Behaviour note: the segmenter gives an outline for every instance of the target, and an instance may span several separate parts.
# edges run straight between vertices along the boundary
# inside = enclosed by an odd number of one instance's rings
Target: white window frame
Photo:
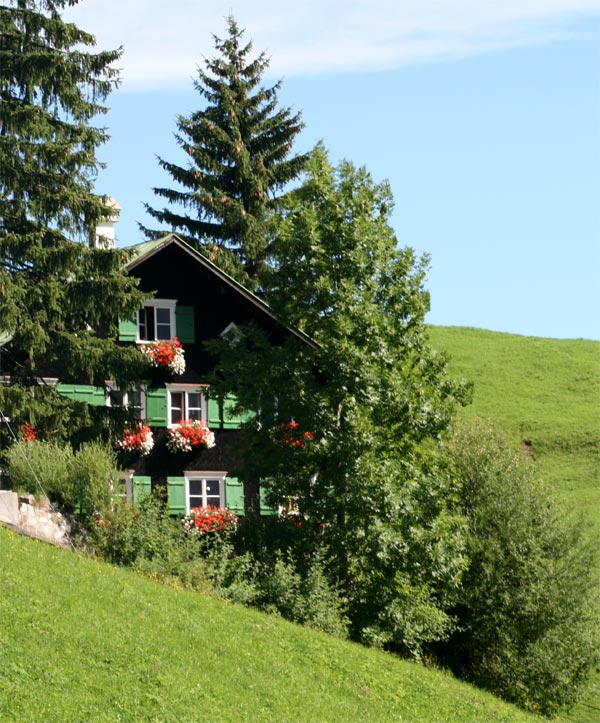
[[[141,408],[139,420],[144,421],[147,415],[146,400],[146,386],[142,385],[136,390],[140,392],[141,402]],[[113,407],[111,400],[110,395],[110,391],[121,391],[118,385],[112,381],[108,381],[104,383],[107,390],[105,397],[107,407]],[[129,391],[123,391],[123,402],[122,406],[124,407],[129,405]]]
[[[207,422],[208,418],[208,404],[206,394],[207,385],[181,384],[166,384],[167,394],[167,428],[174,428],[179,422],[172,422],[172,408],[171,393],[182,393],[185,395],[184,400],[184,408],[182,411],[182,419],[189,419],[188,410],[188,394],[193,393],[201,394],[201,413],[200,417],[202,421]]]
[[[156,298],[146,300],[143,305],[144,308],[149,307],[154,307],[154,329],[153,331],[154,339],[140,339],[140,310],[136,314],[136,342],[142,344],[150,344],[158,342],[157,333],[156,308],[164,308],[169,310],[170,339],[176,337],[176,316],[175,312],[177,301],[176,299],[160,299]]]
[[[220,487],[219,492],[219,507],[224,508],[225,506],[226,483],[227,471],[184,471],[185,485],[186,514],[189,514],[192,508],[190,504],[190,481],[202,480],[203,482],[208,479],[215,479],[219,480]],[[206,507],[206,493],[205,484],[203,484],[203,490],[202,494],[203,502],[201,506]]]
[[[235,344],[239,342],[241,337],[241,332],[238,326],[232,320],[227,326],[220,334],[220,337],[228,341],[232,344]]]

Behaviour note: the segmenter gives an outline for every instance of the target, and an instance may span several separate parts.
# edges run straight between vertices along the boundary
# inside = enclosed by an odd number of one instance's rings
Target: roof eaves
[[[269,305],[254,293],[246,288],[227,273],[222,270],[199,251],[175,233],[170,233],[165,236],[154,240],[142,243],[124,250],[140,249],[139,251],[125,267],[129,269],[134,268],[166,246],[172,243],[178,245],[193,256],[202,264],[208,268],[230,286],[235,289],[256,306],[260,308],[273,319],[281,324],[275,313],[271,309]],[[300,330],[282,324],[284,328],[305,343],[315,349],[321,346]]]

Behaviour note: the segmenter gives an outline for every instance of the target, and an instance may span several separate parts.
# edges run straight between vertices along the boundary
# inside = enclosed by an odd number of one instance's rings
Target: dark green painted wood
[[[133,503],[136,504],[140,502],[144,497],[151,494],[151,476],[133,476]]]
[[[211,430],[220,429],[222,424],[222,419],[220,406],[218,401],[214,399],[208,399],[208,425]]]
[[[57,390],[62,396],[79,401],[103,407],[106,403],[106,397],[104,387],[97,387],[89,385],[57,384]]]
[[[146,394],[146,409],[147,423],[152,426],[163,427],[167,427],[167,414],[168,410],[167,399],[167,388],[157,388],[155,389],[147,389]]]
[[[259,493],[260,515],[269,516],[273,516],[278,514],[278,510],[269,505],[266,500],[266,490],[260,486]]]
[[[225,398],[223,406],[222,423],[224,429],[240,429],[243,425],[245,423],[253,419],[255,416],[252,412],[236,413],[233,411],[236,401],[235,395],[229,395]]]
[[[225,503],[227,508],[239,515],[243,515],[245,510],[244,505],[244,489],[243,484],[237,478],[231,477],[227,477],[225,483]]]
[[[137,338],[137,322],[135,317],[125,319],[119,318],[118,329],[118,337],[119,341],[135,342]]]
[[[168,503],[169,515],[186,515],[185,483],[185,477],[173,477],[169,476],[167,479]]]
[[[175,310],[176,318],[176,335],[181,343],[192,343],[195,341],[194,322],[194,307],[191,306],[177,305]]]

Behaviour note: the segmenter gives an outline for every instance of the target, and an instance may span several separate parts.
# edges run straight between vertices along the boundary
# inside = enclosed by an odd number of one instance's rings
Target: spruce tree
[[[261,86],[262,77],[269,65],[269,60],[264,53],[251,59],[252,43],[242,44],[243,32],[230,15],[225,39],[214,38],[218,56],[205,61],[205,70],[199,67],[194,86],[208,105],[190,115],[178,117],[175,139],[190,159],[186,167],[159,158],[159,162],[183,190],[168,188],[153,188],[154,193],[168,202],[169,207],[159,211],[146,204],[146,209],[151,216],[181,234],[188,242],[199,245],[221,267],[247,286],[256,288],[258,275],[268,256],[268,217],[286,185],[298,177],[306,162],[306,155],[291,155],[292,142],[303,126],[299,114],[293,114],[289,108],[279,107],[277,95],[282,81],[268,88]],[[152,238],[165,233],[140,226]],[[171,209],[180,206],[181,213]]]
[[[139,372],[133,351],[119,348],[115,342],[117,314],[140,308],[141,295],[123,269],[124,252],[92,248],[87,242],[97,223],[107,215],[106,199],[94,194],[94,184],[99,166],[95,151],[108,138],[105,128],[92,125],[92,118],[107,111],[102,103],[118,81],[118,73],[112,66],[122,51],[86,52],[95,45],[95,37],[62,19],[61,12],[72,0],[10,0],[0,7],[0,333],[2,372],[11,381],[0,388],[0,410],[15,420],[38,422],[46,416],[48,433],[68,429],[66,403],[40,378],[58,376],[99,384],[110,377],[122,383]]]

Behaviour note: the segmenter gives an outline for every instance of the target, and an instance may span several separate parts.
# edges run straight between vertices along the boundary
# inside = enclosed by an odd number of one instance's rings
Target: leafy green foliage
[[[532,463],[515,451],[493,427],[481,421],[456,430],[448,445],[450,470],[460,490],[460,507],[469,523],[468,549],[469,563],[457,609],[458,631],[448,644],[452,667],[462,675],[520,705],[547,714],[555,714],[562,705],[574,703],[584,690],[592,666],[600,661],[600,618],[598,612],[600,593],[595,575],[596,565],[595,553],[581,521],[576,524],[535,475]]]
[[[85,381],[112,379],[124,382],[143,370],[132,351],[116,347],[116,310],[133,312],[141,304],[141,296],[123,270],[124,252],[89,248],[84,243],[107,213],[104,199],[92,193],[98,166],[96,150],[108,137],[105,129],[92,126],[92,120],[107,109],[102,103],[119,79],[113,66],[121,51],[91,53],[84,50],[96,44],[92,35],[62,21],[60,12],[68,3],[64,0],[11,0],[0,8],[0,168],[0,326],[3,373],[10,373],[10,384],[0,388],[0,409],[15,420],[24,420],[36,415],[35,399],[27,405],[22,389],[37,386],[39,376],[63,374]]]
[[[111,490],[118,475],[117,461],[114,452],[109,448],[97,442],[84,443],[75,453],[69,445],[52,442],[36,441],[26,442],[20,441],[10,446],[4,453],[5,472],[9,481],[15,489],[38,495],[44,490],[50,500],[70,512],[76,511],[85,516],[108,507],[111,502]]]
[[[276,346],[262,331],[248,326],[235,345],[215,341],[210,348],[221,353],[214,389],[235,392],[242,410],[260,410],[239,475],[248,480],[262,480],[274,505],[297,500],[303,521],[305,547],[326,550],[332,561],[330,571],[346,599],[354,638],[385,644],[419,656],[423,642],[443,638],[453,623],[445,611],[454,600],[464,565],[461,519],[449,510],[450,487],[431,462],[428,449],[448,425],[455,405],[466,399],[466,387],[447,376],[445,358],[428,348],[423,320],[429,301],[423,286],[427,259],[417,260],[410,249],[398,250],[389,222],[392,202],[388,184],[375,184],[367,172],[344,162],[334,170],[320,144],[310,158],[305,184],[288,196],[273,248],[276,265],[261,281],[268,297],[286,323],[299,327],[318,343],[316,349],[292,340]],[[293,418],[293,439],[286,439]]]
[[[281,82],[269,88],[261,87],[262,77],[270,63],[264,52],[254,59],[250,57],[252,43],[242,44],[243,30],[239,29],[233,17],[229,16],[227,22],[228,35],[225,39],[214,38],[218,56],[205,61],[205,70],[199,68],[195,88],[207,104],[206,108],[178,118],[176,140],[189,158],[189,165],[185,167],[159,159],[160,164],[183,190],[155,187],[154,194],[183,209],[179,214],[170,208],[158,210],[146,205],[148,213],[172,230],[179,231],[188,242],[200,244],[217,264],[250,289],[256,286],[256,276],[266,261],[268,253],[268,217],[284,187],[298,176],[306,159],[301,155],[290,156],[293,139],[302,129],[300,114],[292,115],[289,108],[278,108],[277,95]],[[142,229],[151,236],[159,236],[165,232]]]

